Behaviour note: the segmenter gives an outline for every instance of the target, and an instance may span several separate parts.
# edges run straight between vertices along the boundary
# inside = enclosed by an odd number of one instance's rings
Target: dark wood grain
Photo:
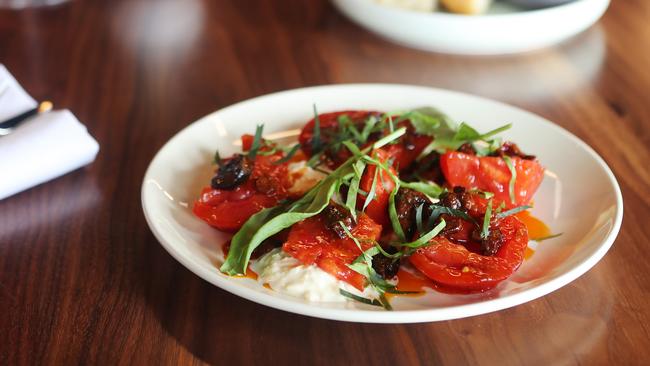
[[[57,106],[71,109],[100,142],[101,151],[94,164],[0,202],[0,364],[270,364],[408,364],[483,365],[650,364],[650,224],[650,105],[648,97],[650,90],[650,2],[643,0],[615,0],[600,24],[556,47],[524,55],[501,57],[461,57],[426,53],[391,44],[353,25],[324,1],[116,1],[85,0],[48,8],[0,11],[0,59],[36,99],[51,99]],[[149,161],[166,140],[195,119],[234,102],[273,91],[311,85],[350,82],[388,82],[427,85],[470,92],[517,105],[555,121],[589,143],[609,164],[620,182],[626,204],[622,231],[608,255],[586,275],[548,296],[514,308],[469,319],[416,325],[364,325],[313,319],[266,308],[224,292],[193,275],[165,252],[148,229],[140,205],[140,184]]]

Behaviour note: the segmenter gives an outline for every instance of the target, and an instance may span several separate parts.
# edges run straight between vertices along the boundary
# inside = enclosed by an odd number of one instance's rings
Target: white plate
[[[597,263],[611,246],[620,228],[623,206],[620,190],[613,174],[601,158],[586,144],[565,130],[538,116],[504,104],[469,95],[437,89],[403,85],[363,84],[326,86],[292,90],[263,96],[236,104],[211,114],[192,124],[177,134],[160,150],[151,163],[143,181],[142,200],[145,216],[154,234],[172,256],[202,278],[231,293],[273,308],[316,317],[356,322],[401,323],[446,320],[486,313],[518,305],[549,293],[577,278]],[[314,102],[321,112],[351,109],[399,110],[435,105],[456,120],[469,122],[480,130],[486,131],[512,121],[513,127],[503,136],[516,142],[527,152],[535,154],[549,170],[536,196],[533,214],[549,225],[554,232],[564,232],[561,237],[540,243],[535,254],[509,279],[490,292],[468,295],[448,295],[432,291],[421,297],[398,297],[393,299],[394,312],[358,303],[338,304],[312,303],[273,292],[252,279],[227,277],[218,270],[223,259],[221,245],[228,238],[191,214],[191,203],[198,197],[201,187],[207,185],[212,174],[211,159],[217,147],[223,156],[241,150],[237,145],[240,135],[254,131],[255,124],[265,122],[265,132],[269,134],[300,128],[311,116]]]
[[[471,16],[438,12],[424,13],[406,10],[378,4],[371,0],[331,0],[341,12],[355,22],[373,32],[398,43],[412,47],[431,51],[472,55],[490,55],[523,52],[537,49],[552,45],[568,38],[586,29],[593,24],[603,15],[609,4],[609,0],[579,0],[566,4],[538,10],[524,10],[494,2],[488,14]]]

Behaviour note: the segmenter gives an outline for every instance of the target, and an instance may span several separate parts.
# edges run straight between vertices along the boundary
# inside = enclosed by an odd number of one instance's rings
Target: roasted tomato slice
[[[525,225],[515,217],[509,216],[500,220],[491,226],[491,229],[499,229],[503,237],[503,243],[495,254],[491,256],[485,256],[469,250],[466,246],[454,243],[445,237],[438,237],[433,240],[430,246],[418,249],[409,259],[414,266],[433,281],[449,289],[471,292],[488,290],[507,278],[519,267],[523,260],[528,241],[528,233]]]
[[[365,286],[365,277],[346,266],[351,263],[362,253],[351,238],[340,238],[334,231],[326,227],[325,218],[321,215],[316,216],[305,220],[292,226],[287,240],[283,246],[283,250],[306,265],[314,264],[339,279],[348,283],[361,291]],[[358,217],[357,224],[351,230],[352,235],[360,240],[363,250],[370,248],[373,244],[368,240],[378,240],[383,228],[362,212]]]
[[[375,183],[374,198],[370,201],[364,212],[380,225],[385,225],[389,223],[388,206],[390,194],[395,187],[395,183],[388,172],[382,169],[377,172],[377,178],[375,182],[375,178],[375,174],[378,168],[374,165],[368,165],[364,172],[359,186],[361,190],[367,193],[371,192],[373,185],[373,180]],[[382,150],[375,150],[371,155],[382,162],[387,162],[389,158],[388,153]],[[362,210],[367,197],[363,195],[359,194],[357,201],[357,209]],[[392,167],[391,172],[396,175],[397,174]]]
[[[515,202],[511,202],[509,187],[511,174],[504,159],[500,157],[481,157],[459,152],[449,152],[442,155],[440,159],[440,164],[446,180],[450,186],[460,186],[470,189],[478,189],[494,193],[496,201],[504,202],[507,208],[528,204],[542,181],[544,174],[544,168],[535,160],[528,160],[517,157],[510,157],[516,172],[516,177],[514,189]]]
[[[241,186],[232,191],[216,190],[209,187],[204,188],[201,198],[194,204],[193,211],[194,214],[205,221],[210,225],[222,231],[233,232],[237,231],[251,216],[265,208],[273,206],[277,204],[277,199],[273,197],[257,193],[249,187]]]
[[[399,139],[397,143],[388,145],[382,148],[388,153],[393,165],[398,171],[402,172],[409,168],[414,163],[416,159],[433,139],[429,136],[417,134],[409,121],[402,121],[397,127],[407,127],[406,134]]]
[[[252,172],[246,181],[231,189],[214,189],[210,187],[204,188],[200,198],[195,203],[193,209],[194,214],[219,230],[233,232],[238,230],[251,216],[265,208],[274,206],[281,200],[288,196],[288,189],[291,184],[287,164],[274,164],[274,162],[281,158],[281,154],[265,155],[258,155],[254,162]]]

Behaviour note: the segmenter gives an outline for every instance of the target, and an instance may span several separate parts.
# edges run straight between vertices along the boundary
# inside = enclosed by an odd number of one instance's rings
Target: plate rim
[[[541,9],[506,13],[474,15],[452,14],[440,12],[418,12],[375,3],[371,0],[331,0],[332,4],[348,19],[360,27],[390,42],[414,49],[445,54],[473,56],[487,56],[508,55],[532,52],[558,44],[584,31],[595,24],[605,13],[611,4],[611,0],[579,0],[569,3]],[[557,28],[552,32],[543,32],[549,20],[570,17],[573,21]],[[442,39],[439,35],[442,30],[455,35],[456,40],[452,43]],[[523,38],[511,29],[524,29],[535,36]],[[418,24],[417,31],[407,24]],[[378,18],[385,19],[380,22],[373,20]],[[364,15],[372,12],[372,16]],[[427,27],[427,32],[421,31]],[[387,18],[392,21],[386,23]]]
[[[603,158],[585,142],[564,128],[543,117],[518,107],[488,98],[454,90],[415,85],[386,83],[340,83],[297,88],[270,93],[243,100],[216,110],[190,123],[174,134],[156,153],[147,167],[141,187],[141,202],[147,225],[158,241],[169,254],[189,270],[204,280],[225,291],[253,302],[276,309],[302,315],[318,318],[350,322],[369,323],[417,323],[450,320],[486,314],[517,306],[544,296],[579,278],[597,264],[609,250],[619,234],[622,222],[624,205],[620,186],[613,173]],[[165,149],[172,145],[183,133],[218,114],[267,97],[325,89],[342,88],[408,88],[440,93],[445,93],[489,103],[499,107],[513,110],[541,120],[548,126],[564,134],[588,153],[605,173],[614,192],[616,202],[614,222],[605,239],[595,252],[569,270],[546,282],[529,289],[502,297],[472,303],[435,308],[411,310],[400,310],[383,312],[375,310],[325,308],[280,297],[244,286],[230,285],[231,278],[216,276],[203,265],[182,253],[158,231],[147,209],[147,187],[154,165]]]
[[[532,9],[523,9],[520,11],[508,13],[489,13],[473,15],[461,14],[446,12],[435,11],[429,12],[422,12],[386,5],[379,4],[371,0],[351,0],[360,3],[365,3],[372,7],[384,9],[388,11],[394,11],[406,16],[411,16],[420,18],[439,19],[451,19],[463,21],[488,20],[502,21],[513,17],[520,18],[538,16],[551,16],[555,13],[568,11],[575,7],[585,6],[587,2],[599,3],[603,3],[611,4],[611,0],[576,0],[566,3],[544,8]],[[335,2],[341,1],[339,0],[332,0]]]

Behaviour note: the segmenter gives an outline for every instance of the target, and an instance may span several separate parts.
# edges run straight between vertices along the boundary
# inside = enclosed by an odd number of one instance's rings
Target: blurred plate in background
[[[497,2],[493,4],[487,14],[470,16],[440,12],[422,13],[378,4],[372,0],[331,0],[339,10],[353,21],[379,35],[400,44],[429,51],[471,55],[491,55],[515,53],[529,51],[553,45],[581,32],[592,25],[603,15],[609,4],[610,0],[579,0],[561,5],[537,10],[529,10]]]

